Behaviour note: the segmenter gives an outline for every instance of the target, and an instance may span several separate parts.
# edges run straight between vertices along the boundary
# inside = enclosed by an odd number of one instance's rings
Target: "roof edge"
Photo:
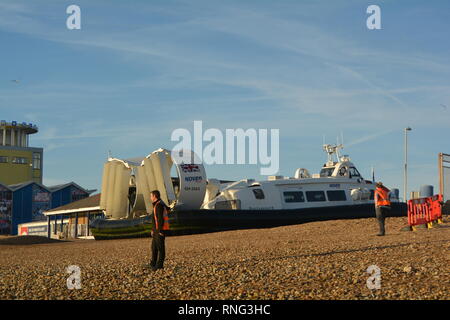
[[[28,186],[32,184],[35,184],[41,187],[50,193],[52,193],[52,192],[49,188],[44,185],[34,181],[29,181],[19,184],[11,185],[10,184],[9,189],[14,192]]]
[[[61,210],[53,211],[46,211],[42,213],[46,216],[48,216],[57,215],[75,213],[76,212],[85,212],[92,211],[101,210],[100,206],[96,206],[94,207],[90,207],[74,209]]]

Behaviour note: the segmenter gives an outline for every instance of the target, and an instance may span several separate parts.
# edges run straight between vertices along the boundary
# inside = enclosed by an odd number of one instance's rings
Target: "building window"
[[[324,191],[306,191],[306,195],[308,202],[317,202],[326,201],[325,195]]]
[[[254,189],[252,190],[254,194],[256,199],[265,199],[265,197],[262,189]]]
[[[329,201],[346,201],[346,195],[344,190],[330,190],[332,191],[327,191],[327,196]]]
[[[0,163],[8,163],[8,157],[6,156],[0,156]]]
[[[41,167],[41,154],[39,153],[33,153],[33,169],[39,169],[40,171]]]
[[[288,203],[305,202],[304,193],[300,191],[286,191],[288,192],[283,192],[284,200],[287,204]]]
[[[13,157],[12,159],[12,163],[17,164],[28,164],[28,159],[24,157]]]

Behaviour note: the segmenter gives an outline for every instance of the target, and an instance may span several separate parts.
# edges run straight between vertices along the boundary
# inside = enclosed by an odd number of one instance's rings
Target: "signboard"
[[[10,234],[11,232],[12,209],[12,192],[8,189],[0,185],[0,234]]]
[[[0,126],[8,126],[21,127],[28,128],[37,129],[37,127],[35,124],[29,123],[24,122],[20,123],[19,122],[14,120],[14,121],[9,122],[5,120],[0,120]]]
[[[29,235],[37,235],[46,236],[47,234],[48,226],[46,225],[41,225],[39,226],[25,226],[23,227],[21,226],[20,225],[18,234],[22,236]]]
[[[38,192],[34,195],[33,200],[33,201],[40,202],[45,202],[50,201],[50,194],[47,192]]]
[[[37,221],[46,220],[46,218],[44,214],[43,213],[51,208],[50,193],[44,189],[37,185],[33,185],[32,198],[32,221]]]
[[[48,226],[47,225],[44,225],[40,226],[29,226],[28,229],[28,234],[31,235],[40,235],[44,234],[45,235],[47,234],[47,230]]]
[[[19,235],[24,236],[24,235],[28,235],[28,227],[20,227],[19,230]]]

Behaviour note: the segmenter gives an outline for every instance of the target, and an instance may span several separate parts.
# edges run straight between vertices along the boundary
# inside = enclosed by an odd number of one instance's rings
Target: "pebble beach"
[[[10,238],[6,237],[0,238],[0,299],[159,299],[190,299],[250,299],[290,300],[355,299],[431,299],[448,300],[450,296],[450,224],[447,217],[444,223],[431,229],[419,229],[415,231],[400,231],[407,223],[406,218],[387,218],[386,224],[387,234],[383,237],[377,237],[377,223],[374,218],[315,222],[267,229],[240,230],[203,234],[168,237],[166,241],[166,260],[164,269],[154,272],[144,266],[150,259],[150,238],[95,241],[97,240],[47,241],[33,237]],[[69,290],[67,286],[67,267],[72,265],[79,266],[81,288]],[[368,289],[367,281],[372,275],[366,271],[371,266],[376,266],[380,272],[380,289]]]

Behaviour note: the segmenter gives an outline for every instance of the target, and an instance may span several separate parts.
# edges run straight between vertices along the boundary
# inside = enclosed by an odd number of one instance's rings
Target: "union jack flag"
[[[200,172],[200,170],[198,166],[199,165],[191,164],[182,164],[181,167],[184,173],[185,172]]]

